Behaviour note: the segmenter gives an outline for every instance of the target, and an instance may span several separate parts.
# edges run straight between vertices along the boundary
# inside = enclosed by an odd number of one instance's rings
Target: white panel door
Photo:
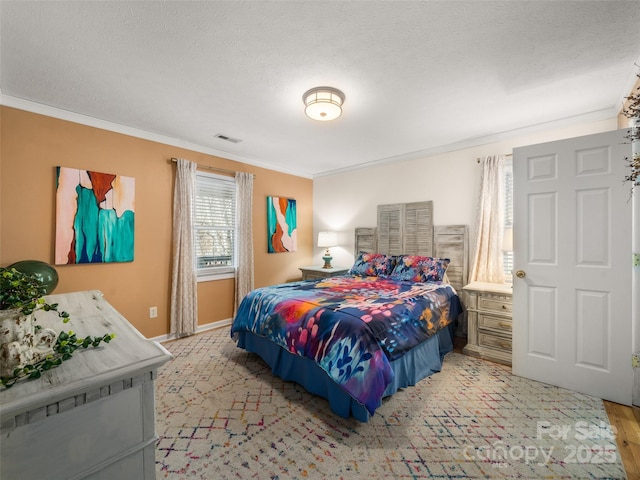
[[[628,186],[622,182],[628,168],[624,158],[630,156],[631,148],[624,138],[625,130],[610,132],[514,149],[514,272],[513,295],[513,374],[628,405],[632,404],[633,374],[632,370],[631,263],[632,212]]]

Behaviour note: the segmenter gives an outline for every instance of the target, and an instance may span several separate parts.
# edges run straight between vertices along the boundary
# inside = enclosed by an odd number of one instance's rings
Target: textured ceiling
[[[517,130],[589,118],[612,118],[634,83],[640,51],[640,1],[286,1],[174,1],[44,2],[1,0],[0,86],[4,105],[44,105],[162,136],[186,146],[257,165],[310,177],[333,171],[483,143]],[[308,88],[321,85],[333,86],[345,92],[344,114],[334,122],[315,122],[304,116],[301,96]],[[234,144],[215,138],[218,133],[243,140]]]

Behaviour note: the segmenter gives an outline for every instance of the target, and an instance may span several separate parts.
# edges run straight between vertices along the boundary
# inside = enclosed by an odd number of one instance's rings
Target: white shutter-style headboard
[[[423,202],[409,203],[405,204],[404,217],[403,248],[402,253],[416,255],[433,256],[433,234],[434,230],[433,221],[433,201]]]
[[[377,206],[377,253],[392,255],[406,254],[432,256],[433,252],[433,201],[382,205]]]
[[[433,226],[433,201],[383,205],[377,207],[378,221],[377,228],[355,228],[355,255],[361,252],[380,253],[391,255],[398,255],[402,254],[431,256],[441,258],[449,258],[451,262],[447,271],[447,276],[451,284],[457,291],[461,292],[463,286],[467,284],[469,263],[468,246],[468,227],[464,225],[457,225]]]
[[[465,225],[434,226],[434,243],[435,247],[433,256],[439,258],[449,258],[451,261],[447,270],[447,276],[451,285],[460,293],[462,289],[468,282],[468,272],[469,264],[467,239],[468,237],[468,227]]]
[[[377,228],[355,228],[355,257],[361,252],[372,253],[377,253]]]

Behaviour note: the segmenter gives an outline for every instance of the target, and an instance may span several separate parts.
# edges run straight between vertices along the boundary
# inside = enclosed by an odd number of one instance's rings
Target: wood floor
[[[615,429],[617,446],[627,475],[628,480],[640,480],[640,408],[636,407],[630,407],[607,401],[603,402],[611,424]],[[466,343],[466,339],[459,337],[454,337],[454,351],[461,353]]]
[[[640,408],[636,407],[629,407],[608,401],[604,401],[605,408],[607,412],[611,425],[615,427],[616,439],[617,445],[627,474],[628,480],[640,480]]]

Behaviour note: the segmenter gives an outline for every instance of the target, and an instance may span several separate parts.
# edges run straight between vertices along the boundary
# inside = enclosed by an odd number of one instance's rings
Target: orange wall
[[[313,184],[311,180],[176,147],[7,107],[0,105],[0,267],[20,260],[35,259],[53,263],[55,230],[55,166],[63,166],[134,177],[136,181],[135,218],[135,261],[128,263],[94,264],[56,266],[60,279],[55,293],[99,289],[113,306],[148,338],[169,333],[172,201],[175,166],[168,161],[172,157],[186,158],[199,164],[254,173],[254,220],[255,286],[259,287],[301,278],[298,267],[312,263],[312,210]],[[298,252],[268,254],[266,235],[266,195],[289,197],[297,199]],[[199,325],[231,318],[233,309],[234,283],[232,279],[199,283]],[[158,318],[149,319],[150,306],[158,306]]]

